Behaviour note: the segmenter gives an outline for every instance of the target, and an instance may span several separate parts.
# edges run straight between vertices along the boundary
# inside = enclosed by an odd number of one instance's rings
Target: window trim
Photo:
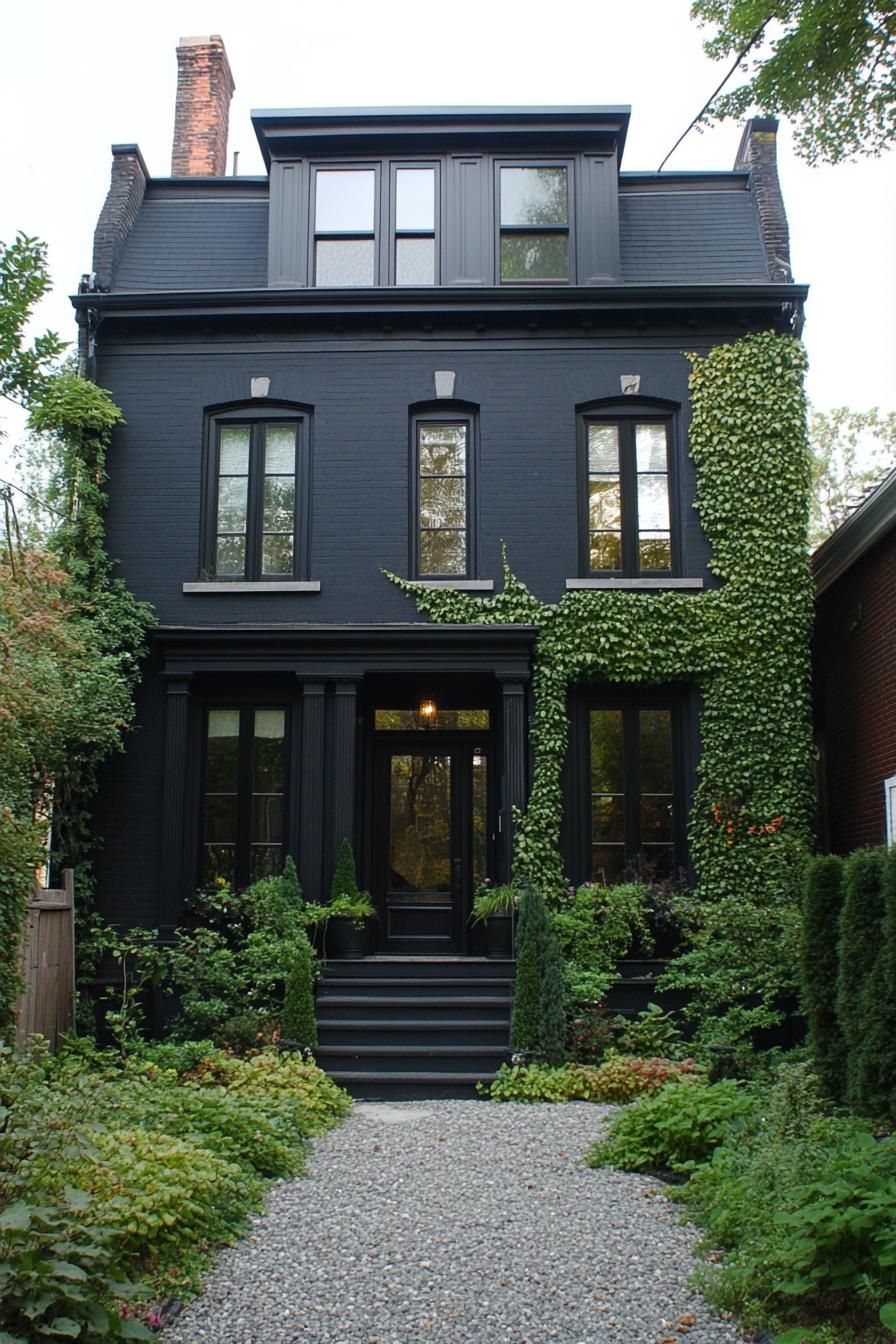
[[[681,518],[678,483],[678,403],[658,398],[624,396],[590,401],[576,407],[577,427],[578,524],[579,540],[579,579],[584,580],[624,580],[628,583],[650,580],[650,586],[662,586],[664,581],[683,578],[682,569]],[[637,480],[634,431],[635,425],[644,423],[662,424],[666,427],[667,447],[670,548],[670,566],[668,570],[641,569],[638,563]],[[620,429],[621,563],[621,568],[593,570],[590,566],[590,483],[588,433],[589,425],[616,424]]]
[[[205,411],[200,532],[199,581],[202,585],[250,585],[309,582],[311,474],[313,418],[312,407],[299,403],[258,399],[209,407]],[[263,425],[295,423],[297,427],[293,567],[290,575],[266,576],[261,572],[262,514],[263,500],[258,467],[260,436]],[[247,552],[244,576],[226,575],[218,579],[215,573],[217,503],[220,453],[220,428],[243,425],[250,426],[250,453],[247,510]],[[185,586],[184,591],[203,591],[197,588]]]
[[[592,822],[590,732],[590,713],[595,710],[620,710],[623,715],[623,770],[624,792],[623,812],[628,836],[630,816],[640,815],[640,790],[635,790],[631,781],[638,776],[637,753],[637,736],[632,725],[636,715],[642,710],[665,709],[671,713],[673,804],[673,839],[674,871],[689,870],[687,839],[687,814],[690,792],[686,782],[690,759],[687,738],[690,715],[686,687],[666,685],[653,688],[586,689],[575,696],[571,714],[571,761],[576,803],[572,810],[575,829],[572,834],[575,869],[582,875],[579,881],[596,881],[592,876]],[[644,850],[640,845],[640,821],[635,826],[639,845],[629,845],[627,837],[623,842],[626,864]]]
[[[291,767],[293,749],[292,738],[294,719],[293,705],[283,696],[217,696],[206,700],[202,707],[201,726],[200,783],[198,822],[197,886],[204,890],[206,838],[206,809],[208,769],[208,730],[210,713],[219,710],[235,710],[239,716],[236,804],[236,839],[234,845],[234,891],[241,891],[251,882],[252,768],[253,715],[259,710],[282,710],[284,715],[282,817],[281,860],[290,853],[289,835]]]
[[[479,457],[478,434],[478,406],[454,399],[411,406],[409,422],[409,576],[415,579],[450,584],[478,579],[478,465]],[[420,570],[419,481],[419,430],[422,425],[465,425],[467,432],[467,447],[465,491],[466,515],[466,567],[463,573],[448,575],[425,573]]]
[[[885,779],[883,783],[885,798],[885,843],[888,848],[896,846],[896,774]]]
[[[492,202],[494,222],[494,273],[496,285],[543,287],[553,285],[573,285],[577,284],[575,223],[577,210],[575,175],[576,157],[562,155],[545,158],[495,156],[492,165]],[[567,225],[518,226],[501,226],[501,168],[562,168],[567,172]],[[501,267],[501,241],[505,233],[509,235],[515,234],[536,233],[555,235],[564,234],[567,239],[568,271],[565,279],[535,279],[531,278],[503,279]]]

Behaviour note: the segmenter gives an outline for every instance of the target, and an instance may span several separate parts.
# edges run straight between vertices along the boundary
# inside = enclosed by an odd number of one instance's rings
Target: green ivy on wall
[[[541,603],[504,563],[504,591],[486,599],[389,576],[438,623],[530,624],[538,628],[532,679],[534,709],[530,729],[535,764],[529,802],[515,829],[514,867],[550,892],[565,885],[559,842],[562,805],[561,772],[568,739],[566,704],[570,686],[594,682],[651,685],[680,681],[697,685],[703,697],[702,750],[689,827],[691,855],[699,880],[692,901],[693,949],[672,963],[667,983],[687,988],[705,1036],[734,1041],[780,1019],[780,999],[794,987],[800,878],[811,835],[812,804],[809,648],[813,594],[807,548],[809,462],[803,384],[805,354],[798,340],[767,331],[690,358],[690,448],[697,470],[696,508],[712,552],[711,570],[723,584],[699,595],[674,592],[572,591],[557,604]]]

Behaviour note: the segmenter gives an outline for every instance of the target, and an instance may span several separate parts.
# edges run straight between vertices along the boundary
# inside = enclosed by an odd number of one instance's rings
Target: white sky
[[[248,115],[251,108],[425,104],[631,104],[633,116],[622,166],[627,169],[654,169],[721,79],[723,69],[703,57],[700,32],[689,18],[689,0],[515,0],[453,0],[443,5],[420,0],[267,0],[264,5],[226,0],[157,0],[138,6],[117,0],[31,0],[5,7],[0,62],[0,124],[3,128],[0,239],[8,241],[18,229],[47,240],[55,289],[38,312],[40,324],[75,338],[68,296],[91,265],[92,233],[109,183],[111,143],[138,142],[152,174],[168,175],[176,79],[175,46],[180,35],[222,34],[237,84],[230,121],[230,156],[237,149],[241,174],[263,171]],[[896,408],[896,155],[833,168],[810,169],[793,157],[786,123],[779,137],[779,167],[789,219],[795,279],[811,284],[804,337],[810,355],[809,396],[818,407]],[[671,169],[731,169],[741,133],[734,122],[700,135],[692,132],[667,166]],[[11,439],[17,431],[10,416],[3,415]]]

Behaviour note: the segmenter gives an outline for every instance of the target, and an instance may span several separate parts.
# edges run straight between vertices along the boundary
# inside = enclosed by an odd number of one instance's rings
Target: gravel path
[[[249,1236],[222,1254],[203,1294],[160,1336],[164,1344],[544,1344],[656,1344],[667,1335],[688,1344],[743,1344],[743,1337],[731,1325],[711,1318],[705,1303],[687,1288],[696,1236],[646,1177],[586,1169],[581,1159],[608,1109],[585,1103],[528,1105],[471,1101],[436,1101],[394,1105],[357,1104],[348,1123],[316,1143],[307,1179],[279,1183],[270,1193],[267,1216],[255,1218]]]

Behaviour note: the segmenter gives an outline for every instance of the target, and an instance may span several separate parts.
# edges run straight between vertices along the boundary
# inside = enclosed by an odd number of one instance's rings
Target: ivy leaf
[[[0,1214],[0,1230],[7,1231],[24,1231],[30,1228],[32,1220],[32,1210],[24,1201],[19,1201],[11,1205]]]
[[[888,1302],[880,1308],[879,1316],[882,1324],[889,1330],[896,1334],[896,1302]]]
[[[60,1316],[53,1319],[51,1323],[42,1327],[42,1332],[47,1335],[69,1338],[78,1338],[82,1332],[82,1324],[68,1317]]]

